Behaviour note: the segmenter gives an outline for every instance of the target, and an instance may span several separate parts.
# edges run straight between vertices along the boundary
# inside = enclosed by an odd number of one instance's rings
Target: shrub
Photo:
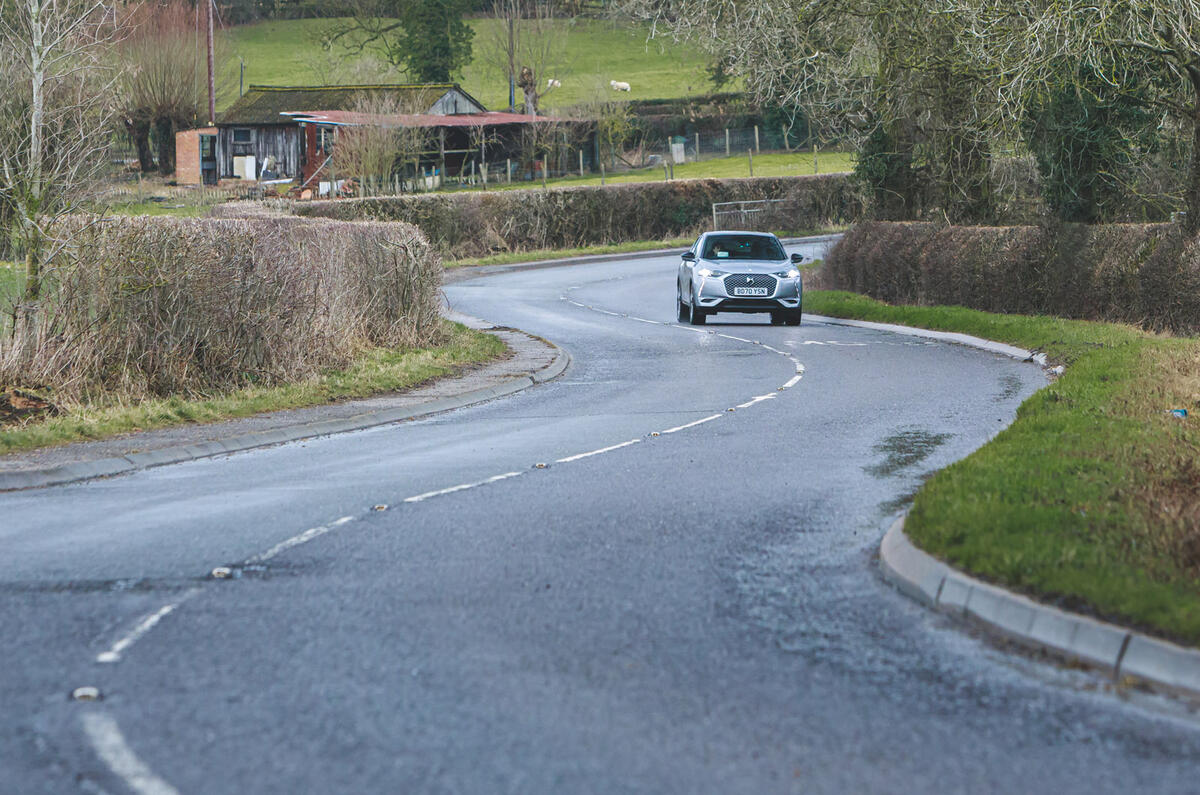
[[[1177,227],[1167,224],[1060,225],[1037,227],[944,227],[930,223],[862,223],[846,234],[829,255],[820,278],[823,286],[854,291],[891,303],[963,306],[992,312],[1037,314],[1137,324],[1150,330],[1189,334],[1200,331],[1200,248],[1197,241],[1185,239]]]
[[[302,216],[355,220],[403,221],[417,226],[443,253],[457,258],[483,256],[494,252],[565,248],[680,237],[706,230],[711,223],[711,205],[715,202],[782,198],[785,202],[772,220],[793,232],[844,222],[857,217],[860,205],[842,174],[805,177],[711,180],[685,180],[660,183],[423,195],[297,203],[293,211]],[[237,208],[222,209],[224,213],[237,213]]]
[[[417,229],[404,224],[358,224],[279,218],[219,220],[140,217],[67,220],[55,233],[64,242],[53,260],[49,290],[35,326],[22,336],[0,340],[0,383],[53,388],[65,397],[102,392],[133,398],[182,394],[191,396],[251,384],[296,381],[326,368],[343,366],[367,345],[395,347],[430,344],[440,334],[439,307],[441,263]]]

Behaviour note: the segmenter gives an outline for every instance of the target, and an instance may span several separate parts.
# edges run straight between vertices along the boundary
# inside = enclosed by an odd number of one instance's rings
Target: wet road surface
[[[0,721],[0,792],[553,792],[557,793],[672,792],[1195,792],[1200,759],[1200,725],[1170,706],[1112,694],[1092,674],[1065,671],[993,648],[896,594],[877,575],[875,555],[884,527],[929,473],[970,453],[1010,422],[1019,403],[1046,382],[1037,367],[959,346],[810,321],[798,328],[768,326],[765,316],[717,316],[702,330],[674,323],[673,258],[508,273],[454,284],[446,292],[454,309],[541,335],[569,349],[575,363],[560,380],[511,397],[418,421],[47,490],[0,495],[0,623],[6,642]],[[67,694],[81,684],[101,688],[100,702],[74,703]]]

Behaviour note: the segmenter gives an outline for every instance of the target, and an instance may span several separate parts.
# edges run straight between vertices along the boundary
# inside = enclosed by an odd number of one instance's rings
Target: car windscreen
[[[706,238],[701,256],[706,259],[761,260],[785,260],[786,255],[775,237],[760,235],[723,234],[721,235],[711,235]]]

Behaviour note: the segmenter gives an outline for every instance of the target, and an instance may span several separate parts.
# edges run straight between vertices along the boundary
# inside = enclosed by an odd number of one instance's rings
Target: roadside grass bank
[[[1130,326],[1038,316],[1003,315],[949,306],[893,306],[848,292],[814,291],[806,294],[805,310],[819,314],[963,333],[1043,351],[1051,362],[1068,365],[1064,375],[1023,403],[1013,424],[973,455],[935,474],[918,493],[904,529],[914,543],[934,555],[977,576],[1055,604],[1193,645],[1200,643],[1200,428],[1200,340],[1152,335]],[[1188,409],[1187,418],[1172,416],[1171,409]]]
[[[272,387],[249,387],[194,400],[178,397],[148,399],[132,403],[106,402],[102,399],[57,406],[60,414],[22,423],[0,427],[0,455],[66,443],[100,439],[130,432],[241,418],[264,412],[302,408],[413,388],[431,380],[505,357],[508,348],[497,337],[444,321],[445,341],[433,347],[414,349],[368,348],[345,369],[328,370],[300,382]]]
[[[633,241],[625,243],[562,249],[544,249],[529,251],[505,252],[483,257],[444,261],[446,269],[466,267],[518,264],[544,260],[573,258],[577,257],[641,252],[662,249],[675,249],[688,247],[695,242],[697,235],[658,240]],[[843,231],[846,227],[840,226],[796,232],[776,231],[779,237],[803,237],[833,234]],[[812,269],[820,266],[821,260],[805,264],[803,269]]]

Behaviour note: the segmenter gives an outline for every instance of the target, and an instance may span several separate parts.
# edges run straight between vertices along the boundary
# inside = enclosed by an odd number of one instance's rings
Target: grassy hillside
[[[572,105],[616,94],[607,85],[611,79],[631,83],[632,91],[618,95],[626,99],[665,98],[708,93],[712,90],[703,67],[707,60],[687,48],[646,40],[647,27],[597,20],[558,21],[557,25],[570,53],[566,67],[556,75],[563,85],[542,100],[545,107]],[[378,80],[403,80],[399,74],[386,75],[386,66],[376,57],[338,51],[325,54],[316,42],[329,20],[281,20],[236,27],[229,31],[235,71],[238,55],[245,61],[245,84],[303,85]],[[476,33],[473,47],[475,59],[458,81],[490,109],[503,109],[508,103],[507,82],[485,63],[488,44],[500,29],[498,20],[478,19],[469,21]],[[227,105],[236,95],[236,91],[223,103]]]

